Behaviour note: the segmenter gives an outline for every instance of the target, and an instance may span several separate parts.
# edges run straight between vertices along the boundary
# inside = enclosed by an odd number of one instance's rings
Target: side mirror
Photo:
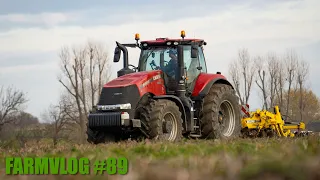
[[[198,56],[198,49],[196,45],[192,45],[191,48],[191,58],[197,58]]]
[[[118,46],[117,48],[116,46],[114,53],[114,57],[113,62],[119,62],[121,55],[121,51]]]

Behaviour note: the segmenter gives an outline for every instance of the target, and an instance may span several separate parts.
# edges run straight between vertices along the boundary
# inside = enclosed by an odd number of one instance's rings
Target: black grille
[[[137,100],[139,100],[140,95],[138,89],[136,85],[129,85],[131,86],[112,88],[103,88],[100,97],[98,105],[109,105],[118,104],[133,103]]]
[[[131,103],[131,108],[133,109],[126,111],[129,113],[130,117],[133,117],[134,115],[134,110],[140,98],[140,95],[138,87],[135,85],[132,85],[124,87],[108,88],[110,87],[103,88],[99,99],[98,105],[109,105],[122,104]]]
[[[108,127],[117,126],[121,126],[121,112],[109,112],[107,113],[95,113],[89,114],[88,125],[90,127]]]

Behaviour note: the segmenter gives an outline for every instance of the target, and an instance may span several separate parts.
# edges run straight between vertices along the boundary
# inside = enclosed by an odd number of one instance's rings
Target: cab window
[[[203,50],[203,48],[202,47],[198,47],[198,51],[200,66],[202,67],[201,72],[206,73],[207,73],[207,69],[204,55]]]

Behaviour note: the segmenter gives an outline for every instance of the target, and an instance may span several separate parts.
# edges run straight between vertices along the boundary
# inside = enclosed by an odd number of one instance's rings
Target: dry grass
[[[296,180],[305,179],[307,180],[320,179],[320,141],[319,137],[310,137],[308,138],[280,139],[240,139],[224,141],[200,140],[202,141],[187,141],[176,143],[125,142],[116,144],[87,145],[79,145],[64,143],[62,142],[55,148],[48,142],[35,143],[29,142],[25,148],[8,147],[0,149],[1,159],[0,165],[1,173],[0,179],[103,179],[122,179],[129,180],[134,179],[144,180],[151,179],[156,180],[160,179],[173,180],[179,179],[184,180],[190,179],[194,180],[219,179],[256,179],[289,179]],[[88,175],[60,176],[9,176],[3,175],[5,170],[4,158],[9,156],[34,157],[52,156],[67,157],[88,157],[92,162],[96,159],[102,159],[108,157],[118,157],[122,156],[129,158],[129,171],[127,175],[111,176],[92,176]]]

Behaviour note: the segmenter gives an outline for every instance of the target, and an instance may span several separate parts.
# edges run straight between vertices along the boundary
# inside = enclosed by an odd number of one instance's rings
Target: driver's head
[[[172,59],[177,60],[177,54],[176,50],[170,49],[169,52],[169,57]]]

